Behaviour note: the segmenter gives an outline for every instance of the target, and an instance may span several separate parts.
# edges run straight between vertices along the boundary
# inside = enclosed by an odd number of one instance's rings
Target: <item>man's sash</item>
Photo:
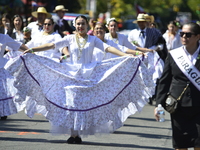
[[[180,69],[193,84],[200,92],[200,73],[198,69],[192,64],[185,52],[182,46],[181,48],[179,48],[175,50],[171,50],[170,53],[172,57],[176,63],[177,65]]]

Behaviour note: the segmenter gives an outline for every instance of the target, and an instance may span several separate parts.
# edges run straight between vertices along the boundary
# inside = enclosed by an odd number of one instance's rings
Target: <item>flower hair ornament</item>
[[[108,27],[109,23],[112,21],[116,21],[116,19],[114,18],[109,18],[108,20],[107,18],[106,27]]]

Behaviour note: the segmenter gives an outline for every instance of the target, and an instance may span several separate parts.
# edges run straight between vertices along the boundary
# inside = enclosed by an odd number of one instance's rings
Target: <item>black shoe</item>
[[[2,118],[1,116],[1,120],[6,120],[7,118],[7,116],[3,116]]]
[[[70,137],[67,141],[68,144],[73,144],[75,142],[75,138],[74,137]]]
[[[75,143],[77,144],[81,144],[82,143],[82,139],[78,136],[76,136],[75,139]]]
[[[149,98],[149,100],[148,104],[151,105],[153,104],[152,98]]]

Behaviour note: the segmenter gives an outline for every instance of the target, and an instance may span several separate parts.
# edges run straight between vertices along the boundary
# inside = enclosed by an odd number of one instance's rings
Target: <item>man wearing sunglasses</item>
[[[166,100],[168,93],[176,99],[181,98],[178,102],[178,106],[175,112],[171,114],[172,129],[172,133],[173,147],[177,150],[188,150],[188,148],[194,147],[194,150],[200,150],[200,98],[199,100],[200,94],[200,46],[199,42],[200,38],[200,25],[193,23],[189,23],[184,25],[180,33],[181,39],[183,46],[176,49],[170,51],[166,60],[163,72],[158,85],[158,89],[156,97],[156,106],[161,103],[165,108],[166,104]],[[155,114],[156,120],[160,118]]]

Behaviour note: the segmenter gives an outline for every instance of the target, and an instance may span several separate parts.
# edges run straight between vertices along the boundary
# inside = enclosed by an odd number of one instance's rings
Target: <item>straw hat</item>
[[[43,7],[38,7],[37,11],[33,12],[32,11],[32,16],[37,18],[38,17],[38,13],[43,13],[47,15],[47,18],[50,18],[52,15],[46,11],[47,10]]]
[[[154,21],[154,16],[152,15],[145,14],[146,21],[149,22],[153,23]]]
[[[139,21],[146,21],[146,17],[144,16],[147,14],[138,14],[137,19],[138,20],[133,21],[133,23],[137,23]]]
[[[56,9],[52,11],[54,12],[61,11],[66,11],[64,12],[68,11],[68,9],[64,9],[66,8],[62,5],[59,5],[54,8]]]

